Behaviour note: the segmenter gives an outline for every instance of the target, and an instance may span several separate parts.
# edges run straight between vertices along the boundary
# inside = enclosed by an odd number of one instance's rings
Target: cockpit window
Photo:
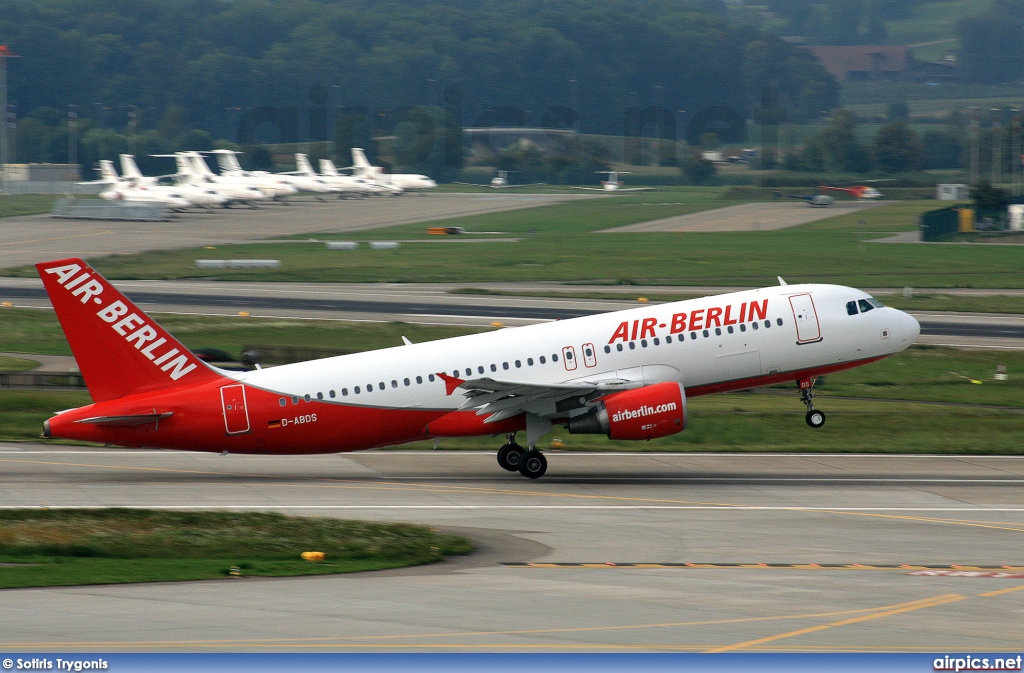
[[[883,304],[874,298],[870,297],[866,300],[870,305],[871,305],[876,308],[883,308],[884,306]]]
[[[864,299],[862,299],[857,301],[861,312],[864,313],[872,310],[876,307]]]
[[[858,314],[858,309],[856,301],[847,302],[846,307],[847,313],[852,316]]]

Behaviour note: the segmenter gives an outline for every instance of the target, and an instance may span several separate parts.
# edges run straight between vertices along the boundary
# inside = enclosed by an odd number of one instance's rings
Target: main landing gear
[[[816,380],[808,377],[797,381],[798,386],[800,390],[800,399],[804,403],[808,410],[805,419],[807,424],[814,429],[820,428],[824,425],[826,418],[823,412],[814,408],[813,401],[813,386]]]
[[[515,432],[507,434],[507,443],[498,450],[497,461],[502,468],[511,472],[518,471],[525,477],[532,479],[540,478],[547,470],[547,461],[543,454],[535,449],[524,450],[521,446],[515,443]]]

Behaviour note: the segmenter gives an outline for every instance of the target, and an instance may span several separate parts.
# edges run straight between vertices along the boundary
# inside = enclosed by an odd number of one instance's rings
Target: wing
[[[449,395],[457,390],[461,391],[465,399],[459,410],[475,409],[478,416],[486,415],[485,423],[493,423],[527,412],[546,418],[568,415],[569,410],[586,408],[590,401],[609,393],[636,388],[645,384],[641,381],[612,378],[572,381],[564,383],[539,383],[481,378],[464,381],[438,372],[448,387]]]
[[[580,186],[571,186],[571,188],[582,190],[591,191],[610,191],[603,188],[584,187]]]
[[[621,188],[612,191],[625,192],[651,191],[655,191],[655,188],[651,187],[639,187],[635,188]]]

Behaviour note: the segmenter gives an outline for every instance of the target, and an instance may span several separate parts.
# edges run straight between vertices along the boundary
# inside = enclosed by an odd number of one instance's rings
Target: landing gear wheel
[[[825,417],[824,413],[818,410],[812,410],[807,412],[805,418],[808,425],[813,428],[819,428],[823,426],[825,422]]]
[[[547,461],[543,454],[535,449],[531,449],[522,455],[518,468],[520,473],[525,477],[532,479],[537,479],[545,474],[547,467]]]
[[[507,471],[514,472],[520,469],[521,458],[525,453],[521,446],[511,443],[503,446],[498,450],[497,457],[498,464]]]

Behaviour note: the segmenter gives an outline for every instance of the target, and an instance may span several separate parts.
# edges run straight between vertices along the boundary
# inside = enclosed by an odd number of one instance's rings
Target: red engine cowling
[[[595,408],[586,414],[570,419],[567,426],[570,432],[576,434],[605,434],[611,439],[634,440],[646,440],[671,435],[682,431],[686,424],[685,392],[681,384],[673,382],[665,382],[611,395],[598,402]]]

